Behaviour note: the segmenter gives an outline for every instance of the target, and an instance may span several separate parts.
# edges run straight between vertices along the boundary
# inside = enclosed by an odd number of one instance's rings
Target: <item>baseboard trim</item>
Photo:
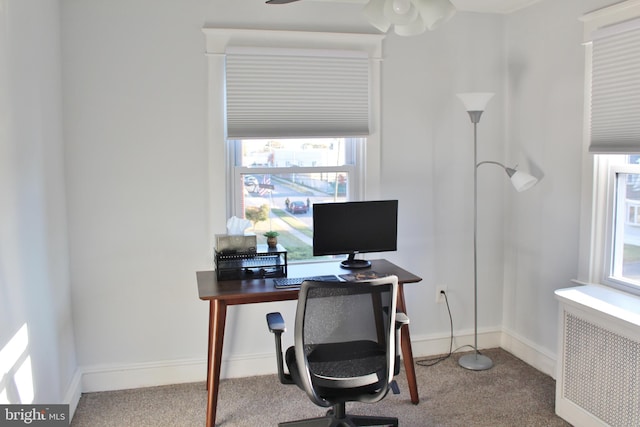
[[[449,352],[451,338],[449,334],[439,334],[437,335],[412,335],[412,347],[414,358],[418,358],[444,354]],[[478,345],[479,349],[494,348],[500,346],[502,332],[498,329],[485,329],[478,331]],[[458,331],[453,339],[452,351],[457,352],[471,351],[475,341],[473,331]]]
[[[127,389],[193,382],[206,381],[206,359],[200,358],[129,364],[87,366],[79,368],[68,394],[68,401],[77,405],[81,392],[92,392]],[[555,359],[529,341],[510,331],[495,329],[486,329],[478,332],[478,345],[480,349],[501,347],[542,372],[553,377],[555,373]],[[274,353],[246,355],[222,360],[221,379],[273,374],[277,373]],[[450,335],[432,335],[412,336],[412,347],[414,358],[427,357],[447,353],[449,349]],[[473,331],[462,331],[454,337],[453,350],[465,351],[464,346],[473,346],[474,340]]]
[[[70,419],[72,419],[80,400],[82,392],[82,373],[80,369],[76,369],[63,400],[63,403],[69,404],[69,411]]]
[[[509,352],[531,366],[555,379],[556,375],[556,358],[547,351],[536,345],[529,340],[510,330],[503,330],[500,347]]]
[[[87,366],[82,367],[82,392],[93,392],[137,388],[191,382],[196,382],[204,380],[206,376],[206,361],[201,359],[187,359],[183,360],[177,360],[115,365],[116,364]]]
[[[206,359],[182,359],[177,360],[115,365],[99,365],[82,367],[82,392],[94,392],[126,389],[205,381],[206,377],[207,363]],[[256,354],[223,360],[220,377],[222,379],[271,374],[276,372],[275,356],[271,354]]]

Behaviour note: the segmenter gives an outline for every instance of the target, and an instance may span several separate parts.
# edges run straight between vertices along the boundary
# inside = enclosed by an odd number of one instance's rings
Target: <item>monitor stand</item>
[[[371,267],[371,262],[367,260],[355,259],[355,254],[349,254],[347,259],[341,262],[340,265],[342,268],[349,269],[362,269]]]

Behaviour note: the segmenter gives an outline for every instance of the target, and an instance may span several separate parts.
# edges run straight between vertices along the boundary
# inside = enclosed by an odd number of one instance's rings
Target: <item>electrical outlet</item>
[[[445,297],[443,293],[447,293],[447,286],[445,285],[440,285],[436,286],[436,303],[440,304],[445,302]]]

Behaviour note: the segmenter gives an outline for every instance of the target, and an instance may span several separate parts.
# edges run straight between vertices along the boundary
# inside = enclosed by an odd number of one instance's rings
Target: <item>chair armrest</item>
[[[400,329],[399,328],[410,323],[409,317],[403,312],[397,312],[396,315],[396,328]]]
[[[280,312],[271,312],[273,313],[268,313],[266,317],[269,330],[273,333],[282,333],[286,331],[286,327],[285,322]]]
[[[280,312],[273,312],[266,315],[267,324],[269,329],[274,335],[275,342],[278,374],[280,382],[284,384],[292,384],[294,383],[290,375],[284,372],[284,365],[282,349],[282,333],[286,331],[286,324]]]
[[[409,317],[403,312],[396,312],[395,329],[396,330],[395,337],[395,354],[394,375],[398,375],[400,371],[400,358],[401,350],[400,346],[401,340],[401,331],[402,327],[409,324]]]

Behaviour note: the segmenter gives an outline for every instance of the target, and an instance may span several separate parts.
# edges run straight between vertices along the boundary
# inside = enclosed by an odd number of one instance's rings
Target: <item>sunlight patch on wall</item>
[[[0,351],[0,372],[2,376],[0,380],[0,404],[16,404],[20,403],[25,404],[33,403],[34,397],[34,390],[30,356],[28,352],[29,336],[26,322],[4,347]]]

